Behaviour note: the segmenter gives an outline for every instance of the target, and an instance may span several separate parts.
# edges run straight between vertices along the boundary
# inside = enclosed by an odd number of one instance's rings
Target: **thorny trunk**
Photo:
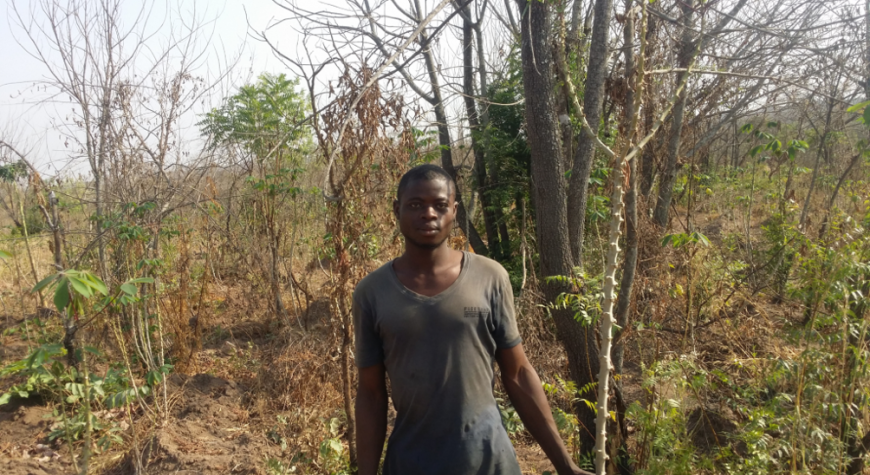
[[[546,282],[546,277],[571,275],[573,262],[568,236],[566,195],[562,166],[558,127],[553,108],[554,77],[552,72],[553,62],[550,40],[552,32],[549,4],[535,0],[516,0],[521,16],[523,82],[526,101],[526,124],[532,158],[531,162],[537,229],[536,228],[544,293],[547,301],[552,302],[561,293],[576,290],[557,282]],[[598,348],[593,328],[580,326],[574,319],[571,310],[553,309],[552,313],[559,339],[567,353],[571,377],[581,389],[594,382],[599,371]],[[594,447],[595,414],[580,401],[575,407],[580,427],[579,440],[580,452],[587,455]],[[594,402],[595,394],[583,394]]]
[[[634,14],[630,0],[626,2],[625,27],[624,31],[625,73],[628,86],[621,130],[621,146],[617,148],[612,182],[610,230],[603,285],[603,302],[599,332],[601,343],[599,362],[595,452],[596,474],[602,475],[606,474],[607,446],[607,429],[609,419],[608,402],[611,366],[616,374],[621,373],[623,352],[621,344],[615,355],[616,361],[611,356],[611,348],[614,338],[614,325],[620,317],[618,324],[623,328],[627,327],[628,313],[637,258],[636,167],[637,154],[627,157],[628,151],[636,139],[637,115],[643,95],[643,73],[644,63],[642,55],[639,66],[635,64],[634,47]],[[616,294],[616,275],[624,207],[623,200],[624,173],[627,167],[630,174],[628,182],[629,190],[628,205],[631,216],[626,230],[632,234],[627,237],[630,254],[626,255],[619,297],[619,306],[614,313]],[[617,424],[623,429],[624,403],[621,396],[620,385],[616,385],[616,400]],[[620,447],[624,453],[624,441],[616,437],[611,442],[611,447]],[[631,468],[622,463],[617,463],[621,473],[631,473]],[[641,54],[645,54],[645,44],[641,42]],[[627,436],[624,430],[620,430],[617,435]]]
[[[616,270],[619,251],[619,241],[621,232],[623,204],[622,200],[623,196],[624,162],[623,158],[618,158],[614,168],[611,199],[612,204],[608,248],[605,264],[605,271],[603,289],[604,300],[600,320],[600,332],[601,346],[599,354],[599,366],[595,450],[595,458],[596,474],[601,475],[605,474],[607,428],[607,423],[609,419],[608,402],[611,360],[610,353],[613,339],[614,319],[614,306],[616,282]]]
[[[622,268],[622,273],[615,315],[616,324],[621,328],[616,335],[616,341],[613,352],[614,374],[622,375],[624,351],[625,346],[620,337],[628,326],[629,312],[638,254],[637,216],[637,155],[629,161],[628,187],[625,197],[626,229],[626,252]],[[631,11],[631,3],[627,1],[624,34],[625,75],[629,85],[625,99],[626,104],[625,109],[624,123],[627,127],[634,122],[636,111],[634,105],[637,85],[632,82],[636,78],[635,71],[634,42],[635,19]],[[620,135],[625,134],[626,139],[631,143],[635,142],[636,130],[623,130]],[[623,380],[619,379],[616,383],[621,390]]]
[[[604,87],[608,63],[608,40],[612,14],[612,0],[595,0],[594,17],[583,103],[584,110],[593,135],[598,133],[604,94]],[[585,130],[579,136],[577,146],[574,152],[574,161],[568,189],[568,226],[572,261],[575,266],[581,266],[585,224],[585,219],[588,194],[588,183],[594,159],[595,146],[593,140]],[[536,49],[535,54],[540,54]]]
[[[667,160],[662,171],[661,180],[659,187],[658,199],[654,210],[653,221],[663,229],[667,226],[671,201],[673,193],[673,187],[676,179],[678,155],[681,143],[681,137],[688,94],[687,88],[683,88],[680,92],[673,110],[666,151]],[[694,0],[687,0],[682,4],[683,22],[683,29],[681,37],[678,64],[679,68],[687,69],[692,59],[692,53],[694,49],[693,36]],[[681,83],[688,72],[683,70],[677,74],[677,84]]]

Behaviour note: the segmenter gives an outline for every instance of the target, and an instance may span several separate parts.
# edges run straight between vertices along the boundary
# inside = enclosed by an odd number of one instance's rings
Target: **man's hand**
[[[387,417],[387,406],[386,373],[385,366],[381,363],[376,365],[359,369],[359,379],[355,411],[356,415],[356,428],[358,475],[376,475],[386,435]]]
[[[509,397],[523,423],[541,447],[554,466],[559,475],[593,475],[589,472],[579,469],[573,461],[562,441],[555,423],[539,377],[525,355],[522,345],[518,345],[508,349],[501,349],[496,352],[496,357],[502,376],[502,380]]]

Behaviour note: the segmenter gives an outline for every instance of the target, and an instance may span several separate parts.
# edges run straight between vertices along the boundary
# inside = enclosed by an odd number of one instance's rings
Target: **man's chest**
[[[493,328],[493,307],[492,300],[486,292],[458,292],[440,299],[418,298],[398,294],[391,296],[377,306],[375,314],[376,329],[382,340],[386,352],[407,348],[412,345],[423,352],[430,345],[440,347],[461,343],[478,342],[482,339],[488,344],[491,339],[490,333]]]

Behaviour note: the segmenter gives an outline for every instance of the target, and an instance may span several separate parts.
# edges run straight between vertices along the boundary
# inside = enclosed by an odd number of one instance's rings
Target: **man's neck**
[[[450,248],[446,242],[436,248],[422,248],[410,243],[406,243],[404,254],[399,259],[401,265],[407,269],[413,269],[422,274],[433,274],[437,269],[451,264],[453,255],[458,252]]]

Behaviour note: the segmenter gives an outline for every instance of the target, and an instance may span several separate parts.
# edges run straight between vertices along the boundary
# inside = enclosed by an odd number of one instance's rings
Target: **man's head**
[[[427,164],[412,168],[401,178],[398,186],[396,199],[393,204],[394,211],[407,244],[426,249],[433,249],[442,245],[450,235],[456,215],[457,205],[455,198],[456,185],[451,176],[443,169],[434,165]]]

